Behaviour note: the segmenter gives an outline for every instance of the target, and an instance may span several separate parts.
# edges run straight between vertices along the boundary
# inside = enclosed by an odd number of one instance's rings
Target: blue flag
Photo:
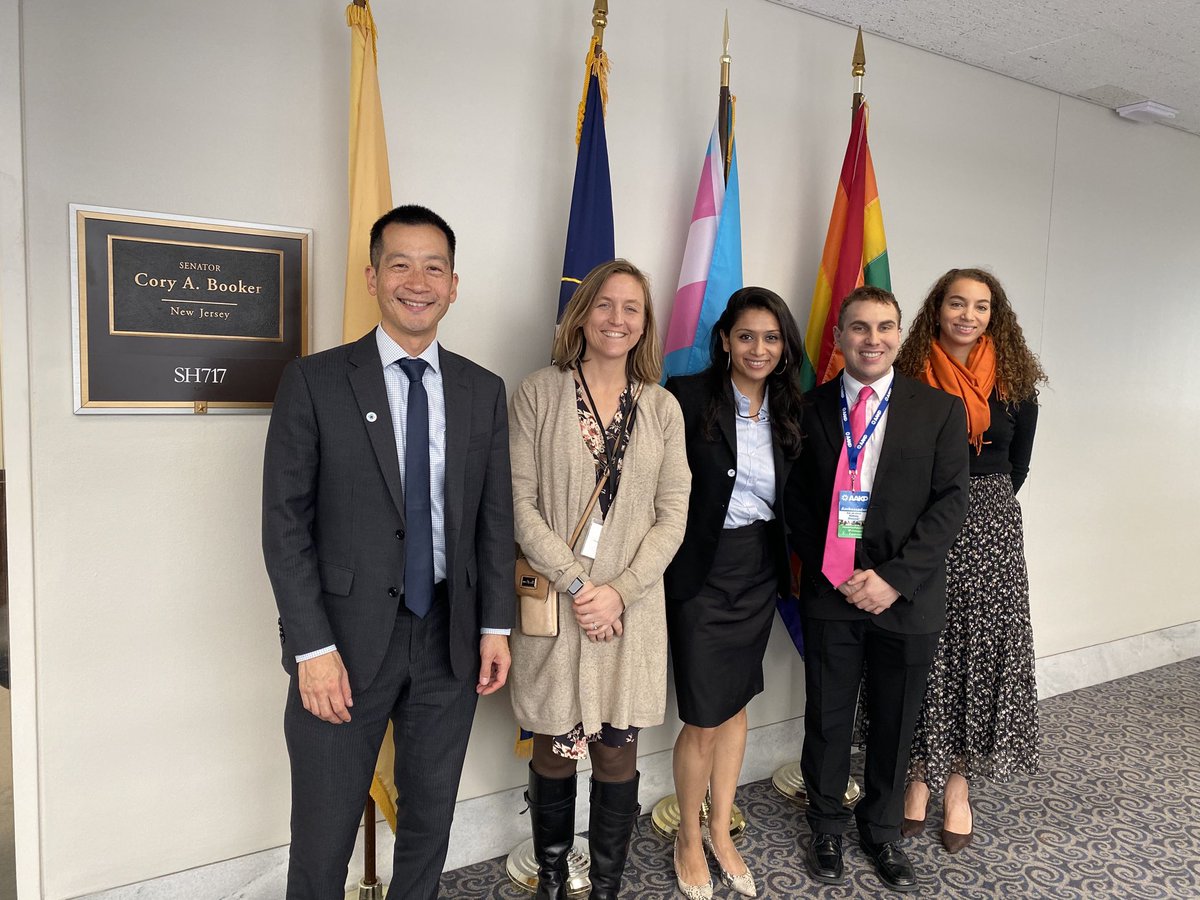
[[[615,257],[615,246],[611,187],[600,82],[596,73],[590,71],[584,116],[580,136],[556,322],[560,321],[565,307],[582,279],[596,266]]]

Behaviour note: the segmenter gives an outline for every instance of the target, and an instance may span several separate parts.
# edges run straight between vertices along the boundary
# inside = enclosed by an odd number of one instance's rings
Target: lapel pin
[[[374,411],[370,411],[366,413],[365,418],[367,422],[372,423],[378,419],[377,415]]]

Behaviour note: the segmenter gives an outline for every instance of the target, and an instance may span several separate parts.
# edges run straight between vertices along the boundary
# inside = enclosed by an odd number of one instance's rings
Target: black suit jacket
[[[685,600],[697,594],[708,576],[731,498],[737,467],[737,435],[732,387],[726,379],[720,399],[717,434],[710,439],[705,436],[704,419],[710,394],[706,376],[702,374],[670,378],[664,387],[678,399],[684,417],[687,455],[692,477],[686,528],[682,545],[664,575],[665,592],[670,599]],[[773,510],[780,527],[771,531],[780,592],[786,595],[791,589],[784,511],[785,488],[793,461],[784,457],[777,441],[772,440],[776,489]]]
[[[902,595],[890,609],[872,618],[883,628],[901,633],[920,634],[939,631],[945,624],[945,558],[965,519],[969,487],[969,463],[965,413],[961,400],[896,373],[862,539],[857,542],[856,568],[872,569]],[[811,391],[804,417],[805,443],[788,485],[787,510],[793,545],[803,564],[800,595],[804,615],[816,618],[847,620],[873,617],[849,604],[821,572],[834,481],[843,438],[840,416],[839,376]]]
[[[293,673],[295,656],[336,643],[355,691],[370,685],[383,661],[404,589],[404,501],[397,450],[374,329],[358,341],[294,361],[285,369],[275,400],[265,450],[262,525],[264,556],[279,611],[284,668]],[[456,677],[466,678],[478,670],[480,627],[511,628],[514,622],[512,507],[505,390],[502,379],[466,359],[440,347],[446,417],[445,534],[451,661]]]

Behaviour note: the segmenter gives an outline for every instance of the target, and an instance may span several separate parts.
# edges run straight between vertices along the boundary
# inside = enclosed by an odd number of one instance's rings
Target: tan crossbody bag
[[[540,636],[553,637],[559,634],[557,592],[553,590],[551,580],[535,570],[522,553],[518,552],[515,562],[515,587],[520,603],[520,625],[522,633],[528,636]],[[606,479],[599,478],[588,504],[569,541],[572,551],[585,525],[588,521]]]

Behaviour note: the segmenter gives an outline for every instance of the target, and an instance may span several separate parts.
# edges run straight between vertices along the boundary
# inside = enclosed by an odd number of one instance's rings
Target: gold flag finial
[[[724,22],[723,45],[723,51],[720,58],[721,68],[721,87],[728,88],[730,83],[730,75],[731,57],[729,54],[729,45],[730,39],[728,10],[726,8]]]
[[[607,22],[608,5],[607,0],[596,0],[593,10],[593,15],[592,22],[594,29],[594,37],[597,49],[601,47],[603,42],[603,35]]]
[[[862,105],[865,99],[862,87],[862,83],[865,72],[866,60],[861,27],[858,27],[856,42],[852,64],[852,75],[854,79],[854,91],[852,105],[852,112],[856,113]]]
[[[861,77],[865,75],[865,68],[866,62],[861,27],[859,27],[857,33],[857,38],[852,63],[852,75],[855,77]]]

